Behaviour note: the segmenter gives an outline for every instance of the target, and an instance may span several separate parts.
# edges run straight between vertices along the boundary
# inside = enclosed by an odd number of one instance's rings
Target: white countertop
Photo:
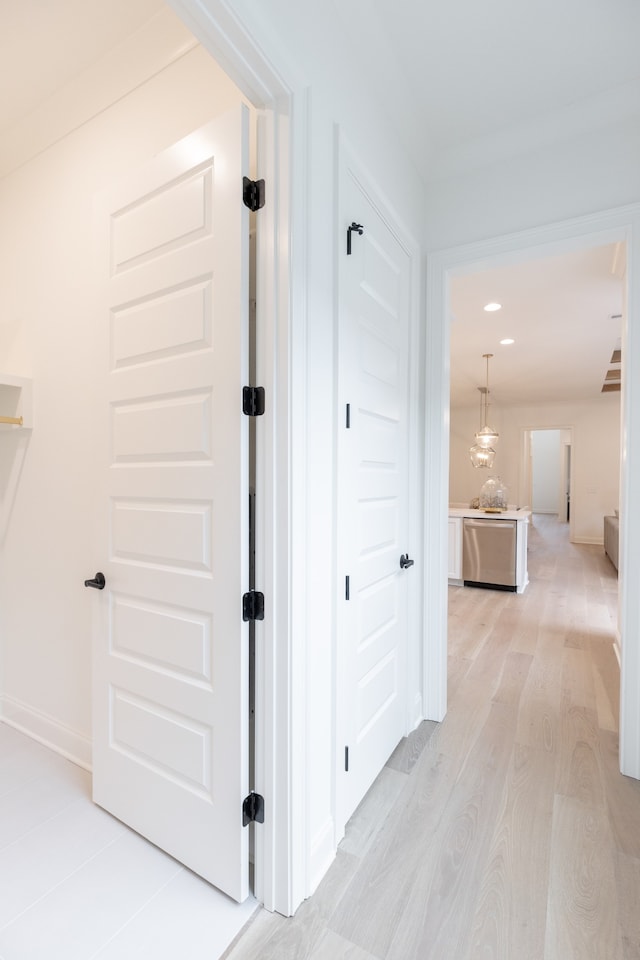
[[[491,519],[514,520],[528,522],[532,511],[528,508],[509,508],[497,513],[493,511],[487,511],[480,509],[474,509],[458,505],[449,506],[448,517]]]

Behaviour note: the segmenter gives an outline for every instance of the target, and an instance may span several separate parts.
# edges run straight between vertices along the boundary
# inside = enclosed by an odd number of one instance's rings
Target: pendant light
[[[475,443],[470,449],[470,458],[473,466],[479,468],[492,466],[495,456],[495,451],[492,445],[498,440],[499,436],[497,432],[487,424],[489,401],[489,360],[494,354],[484,354],[483,357],[486,361],[486,386],[478,388],[481,394],[480,421],[481,425],[479,430],[475,435]]]
[[[495,450],[491,447],[482,447],[476,444],[474,444],[470,449],[470,457],[472,465],[476,468],[492,468],[495,456]]]
[[[489,448],[499,439],[498,433],[487,424],[488,411],[489,405],[489,359],[493,357],[493,354],[484,354],[483,357],[486,361],[486,385],[483,392],[480,387],[484,399],[482,423],[481,428],[475,435],[475,441],[479,446]]]

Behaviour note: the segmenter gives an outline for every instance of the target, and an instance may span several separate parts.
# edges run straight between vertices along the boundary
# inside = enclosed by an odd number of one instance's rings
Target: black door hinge
[[[243,202],[253,213],[265,206],[265,183],[264,179],[253,181],[246,177],[243,177]]]
[[[243,827],[252,822],[264,823],[264,799],[262,795],[252,792],[244,799],[242,807],[243,821]]]
[[[265,608],[264,595],[262,592],[254,591],[249,591],[243,595],[243,621],[251,621],[264,620],[264,612]]]
[[[344,756],[344,766],[345,772],[349,772],[349,747],[345,745]]]
[[[245,386],[243,389],[243,414],[251,417],[262,416],[265,412],[265,389],[262,387],[255,387]]]
[[[347,255],[352,255],[352,233],[355,232],[359,235],[362,235],[364,231],[363,225],[353,221],[347,229]]]

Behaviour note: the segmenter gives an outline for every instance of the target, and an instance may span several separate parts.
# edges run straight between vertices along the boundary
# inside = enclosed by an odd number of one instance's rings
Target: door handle
[[[91,587],[100,590],[104,589],[106,583],[104,575],[102,572],[97,572],[94,578],[90,579],[84,581],[84,587]]]
[[[405,569],[414,565],[414,560],[409,558],[409,554],[403,554],[400,558],[400,568]]]

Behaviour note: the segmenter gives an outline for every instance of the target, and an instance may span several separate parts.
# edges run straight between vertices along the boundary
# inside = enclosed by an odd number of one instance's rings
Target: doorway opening
[[[427,370],[433,398],[440,392],[442,403],[433,402],[427,407],[426,424],[427,437],[432,443],[437,436],[446,455],[449,449],[449,425],[447,417],[449,390],[449,335],[452,306],[451,287],[456,278],[474,270],[483,270],[488,265],[521,263],[532,257],[582,250],[609,243],[624,244],[640,226],[640,204],[491,240],[433,254],[428,261],[429,316],[431,320]],[[633,373],[640,364],[632,350],[640,321],[632,294],[637,277],[634,263],[630,263],[623,285],[625,309],[629,303],[629,315],[623,312],[621,339],[625,375],[622,385],[622,435],[626,438],[620,459],[620,505],[625,514],[620,578],[621,696],[620,758],[622,772],[640,779],[640,723],[633,707],[640,671],[637,655],[638,612],[626,588],[626,578],[638,573],[635,555],[628,548],[628,541],[640,527],[640,520],[629,492],[635,477],[637,452],[640,447],[640,416],[630,397]],[[446,583],[442,578],[446,555],[446,513],[447,505],[446,472],[430,476],[427,470],[425,490],[426,514],[441,517],[441,525],[431,529],[431,550],[426,564],[425,599],[433,613],[432,624],[433,647],[427,658],[425,683],[429,699],[429,716],[440,719],[446,711]],[[576,479],[577,459],[574,446],[572,453],[573,495],[570,506],[571,516],[575,519],[577,490]],[[629,644],[625,653],[625,636]]]
[[[531,507],[533,513],[555,516],[560,522],[570,523],[571,479],[571,455],[572,443],[571,428],[531,428],[523,432],[523,460],[525,472],[525,487],[531,491],[529,496],[524,497]]]
[[[618,242],[548,254],[542,249],[531,259],[484,264],[480,272],[467,271],[451,278],[451,322],[450,502],[468,502],[487,474],[498,474],[511,492],[510,503],[569,525],[569,540],[579,543],[602,543],[603,517],[618,503],[620,480],[620,395],[605,391],[613,349],[619,341],[626,284],[619,270],[621,250]],[[472,437],[473,407],[467,411],[460,403],[472,393],[472,376],[479,368],[478,357],[492,351],[491,424],[498,433],[492,469],[469,468],[468,448]],[[577,434],[580,454],[576,462],[572,457]],[[501,309],[485,312],[486,303]]]
[[[214,48],[234,75],[239,97],[260,109],[265,144],[258,161],[270,195],[262,220],[265,236],[259,244],[261,319],[256,363],[259,379],[271,401],[256,457],[256,487],[274,509],[260,511],[260,544],[256,562],[263,589],[280,600],[266,623],[260,625],[262,655],[256,668],[256,712],[264,716],[255,757],[263,790],[272,794],[271,815],[262,832],[256,893],[267,906],[287,914],[301,898],[302,875],[292,881],[290,802],[272,789],[275,782],[290,782],[291,753],[275,746],[287,741],[290,713],[273,709],[273,690],[289,690],[290,596],[289,530],[289,457],[288,392],[274,387],[275,371],[287,383],[289,355],[289,194],[288,161],[293,127],[279,121],[290,114],[290,92],[271,70],[239,23],[227,23],[227,7],[214,1],[190,19],[204,45],[193,38],[173,46],[166,63],[139,77],[153,59],[149,45],[139,57],[127,39],[130,62],[117,55],[113,76],[120,93],[73,127],[75,113],[58,139],[21,167],[15,178],[4,176],[5,199],[12,221],[21,201],[26,203],[25,229],[38,212],[38,248],[20,258],[30,245],[19,238],[8,269],[6,299],[19,301],[24,322],[11,355],[17,369],[33,367],[42,371],[37,386],[41,419],[29,442],[29,464],[22,474],[5,546],[8,562],[3,577],[7,629],[2,642],[11,644],[2,703],[3,717],[87,764],[91,761],[89,660],[87,639],[91,632],[92,606],[78,601],[75,590],[94,569],[95,544],[91,518],[96,515],[94,473],[101,457],[96,448],[96,423],[102,417],[93,394],[97,348],[93,317],[92,198],[114,176],[149,159],[211,118],[218,88],[211,81]],[[26,600],[25,577],[28,556],[42,548],[58,557],[47,578],[46,595],[38,606]],[[165,54],[175,16],[166,8],[159,14]],[[100,63],[101,95],[109,86],[106,61]],[[43,282],[33,283],[33,263],[42,265]],[[131,73],[139,78],[127,93],[121,92]],[[84,106],[92,101],[89,81],[81,99]],[[179,94],[187,88],[186,103],[179,103]],[[60,305],[52,316],[50,303]],[[72,461],[83,469],[68,469]]]

